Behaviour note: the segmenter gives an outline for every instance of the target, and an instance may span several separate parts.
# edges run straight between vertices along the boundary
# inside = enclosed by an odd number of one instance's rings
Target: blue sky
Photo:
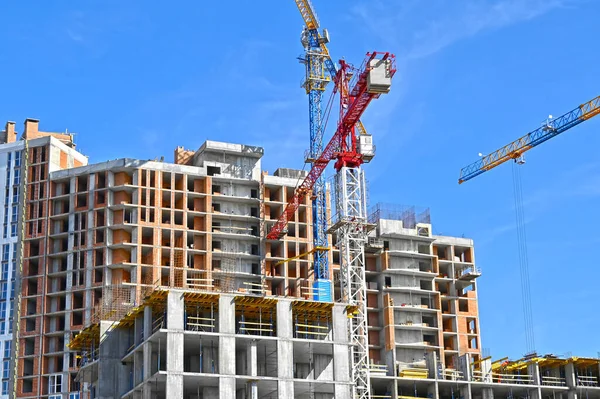
[[[518,357],[525,352],[510,165],[506,164],[458,187],[459,168],[537,127],[550,114],[559,115],[600,94],[599,55],[593,37],[600,15],[600,2],[588,0],[433,0],[425,8],[422,1],[372,0],[314,1],[322,25],[330,30],[332,56],[359,64],[367,50],[394,51],[399,63],[392,92],[373,103],[363,119],[378,146],[377,156],[367,168],[371,201],[430,206],[435,233],[473,237],[476,244],[476,259],[483,272],[479,287],[483,347],[497,357]],[[272,172],[278,165],[299,168],[308,144],[307,99],[299,85],[304,71],[295,58],[303,52],[299,39],[302,21],[293,1],[209,2],[181,1],[172,7],[156,1],[105,1],[2,2],[0,34],[2,97],[0,101],[0,121],[15,120],[20,127],[26,117],[39,118],[42,130],[77,132],[78,147],[94,162],[123,157],[172,159],[172,150],[179,145],[195,150],[206,139],[240,142],[265,146],[264,167]],[[598,156],[600,120],[589,121],[529,152],[523,175],[536,345],[539,352],[596,356],[600,348],[600,322],[597,316],[599,271],[595,249],[600,247],[600,210],[600,161]]]

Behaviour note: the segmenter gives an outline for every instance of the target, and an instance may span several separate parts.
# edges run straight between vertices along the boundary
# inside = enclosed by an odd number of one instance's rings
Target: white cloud
[[[70,39],[76,42],[83,43],[84,41],[84,39],[82,35],[68,28],[66,28],[66,32]]]
[[[533,19],[559,7],[564,7],[567,0],[530,0],[464,1],[434,0],[429,2],[426,8],[421,1],[410,1],[374,0],[356,7],[351,11],[360,18],[370,32],[379,36],[381,40],[398,49],[402,49],[402,56],[408,59],[417,59],[432,55],[457,42],[485,31],[498,29]]]

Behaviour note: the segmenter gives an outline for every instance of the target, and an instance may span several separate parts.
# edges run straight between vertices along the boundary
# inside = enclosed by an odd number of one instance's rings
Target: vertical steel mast
[[[319,22],[310,0],[295,0],[306,24],[303,30],[301,39],[305,52],[305,56],[299,60],[306,65],[306,77],[302,85],[309,97],[309,117],[310,139],[309,148],[305,157],[305,162],[312,163],[316,160],[323,149],[323,124],[322,97],[327,85],[331,80],[329,73],[331,69],[335,70],[325,44],[329,41],[327,31],[323,30],[323,34],[319,33]],[[328,248],[325,183],[322,176],[314,184],[312,196],[313,237],[313,248]],[[313,253],[315,280],[313,287],[313,296],[316,301],[332,301],[332,294],[327,251],[318,249]],[[329,65],[326,71],[325,65],[326,61]]]
[[[365,257],[364,248],[367,241],[367,233],[368,229],[366,205],[366,188],[363,170],[359,167],[342,167],[335,176],[336,211],[338,218],[333,228],[337,234],[338,244],[340,252],[340,264],[342,300],[350,305],[349,326],[351,340],[353,344],[351,348],[351,355],[352,379],[354,383],[354,398],[370,398],[370,388],[366,296],[365,267]]]

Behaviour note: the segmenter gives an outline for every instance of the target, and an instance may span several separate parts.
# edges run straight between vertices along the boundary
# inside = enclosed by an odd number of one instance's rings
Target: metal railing
[[[566,379],[564,378],[548,376],[541,376],[541,384],[543,385],[556,386],[566,386]]]
[[[577,386],[582,386],[597,387],[598,385],[598,378],[593,376],[577,376]]]
[[[492,372],[484,375],[481,371],[474,370],[472,374],[472,380],[474,381],[483,382],[490,379],[495,383],[518,384],[533,384],[534,382],[532,375],[520,374],[512,374],[496,373]]]

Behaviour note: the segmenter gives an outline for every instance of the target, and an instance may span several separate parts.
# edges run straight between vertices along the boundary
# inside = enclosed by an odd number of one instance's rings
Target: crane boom
[[[318,29],[320,25],[312,4],[310,0],[294,0],[297,6],[306,25],[307,29],[312,30]]]
[[[600,114],[600,96],[599,96],[558,117],[550,120],[544,125],[499,149],[489,154],[484,156],[479,160],[461,169],[459,181],[459,185],[509,160],[519,158],[523,153],[532,148],[595,116]]]
[[[337,69],[331,57],[326,44],[328,42],[328,38],[322,38],[318,31],[320,24],[318,18],[311,1],[309,0],[295,0],[295,2],[305,23],[309,35],[311,35],[314,43],[318,43],[321,50],[321,54],[325,68],[331,77],[335,77],[337,73]],[[361,121],[359,120],[356,126],[360,135],[367,135],[366,129]],[[307,86],[307,91],[310,89]]]
[[[383,93],[370,86],[368,81],[369,73],[374,68],[371,63],[379,54],[384,55],[377,60],[385,61],[389,59],[391,62],[388,68],[389,79],[395,74],[395,67],[393,63],[393,56],[389,53],[368,53],[364,65],[364,69],[359,74],[353,87],[348,91],[353,100],[346,109],[338,125],[335,133],[318,158],[314,161],[311,169],[301,184],[296,189],[293,196],[288,203],[284,211],[266,237],[270,239],[280,239],[285,233],[285,228],[288,222],[298,208],[300,203],[311,190],[328,165],[330,161],[336,158],[341,158],[337,161],[348,161],[348,159],[343,159],[339,156],[339,152],[356,154],[355,149],[346,149],[345,140],[348,136],[371,101]],[[354,154],[352,161],[361,163],[359,159]],[[339,72],[336,76],[336,83],[341,81]],[[336,169],[340,166],[336,162]]]

